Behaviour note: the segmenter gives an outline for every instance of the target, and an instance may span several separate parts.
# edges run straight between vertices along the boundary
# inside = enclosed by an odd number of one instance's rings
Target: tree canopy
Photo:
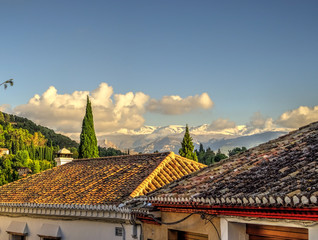
[[[190,135],[188,127],[188,125],[186,125],[186,127],[184,137],[182,143],[181,141],[181,146],[182,146],[179,150],[180,157],[181,156],[195,161],[199,161],[198,160],[196,153],[194,151],[194,146],[192,138]]]
[[[243,146],[242,148],[238,147],[236,147],[233,149],[228,151],[230,157],[231,156],[232,156],[239,153],[243,152],[247,150],[247,148]]]
[[[9,154],[3,154],[0,158],[0,185],[2,185],[16,180],[23,177],[18,171],[22,168],[28,168],[31,173],[36,173],[50,168],[55,165],[53,154],[57,149],[47,145],[47,141],[41,132],[35,132],[32,134],[26,129],[13,127],[7,120],[9,120],[6,115],[0,112],[0,148],[6,148],[9,150]]]
[[[79,154],[79,158],[92,158],[99,157],[99,153],[97,143],[97,139],[95,134],[93,116],[92,110],[91,103],[88,96],[87,95],[87,100],[86,111],[82,124],[82,130],[80,136]]]

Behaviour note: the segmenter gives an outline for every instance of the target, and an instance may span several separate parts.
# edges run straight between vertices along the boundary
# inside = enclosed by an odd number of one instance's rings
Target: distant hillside
[[[33,134],[36,132],[41,132],[45,137],[47,139],[52,142],[52,146],[57,146],[69,148],[73,147],[78,148],[79,144],[75,141],[66,136],[59,134],[55,133],[54,130],[36,124],[32,121],[26,118],[21,117],[14,115],[3,113],[4,117],[7,121],[9,120],[14,128],[21,128],[26,129],[30,132],[29,133]]]
[[[252,147],[254,147],[265,142],[267,142],[273,139],[275,139],[287,133],[285,132],[274,132],[268,131],[270,132],[265,132],[263,133],[246,136],[239,137],[230,139],[224,139],[218,140],[212,139],[203,145],[207,146],[212,148],[211,149],[215,151],[219,149],[224,153],[228,153],[228,150],[230,150],[236,147],[245,147],[248,149]]]
[[[216,138],[212,138],[208,141],[204,141],[206,136],[201,137],[199,134],[199,136],[193,135],[193,142],[197,150],[199,147],[199,143],[203,144],[205,148],[210,147],[213,151],[217,151],[219,149],[224,153],[228,154],[228,150],[232,150],[236,147],[243,147],[250,148],[273,139],[277,138],[282,135],[286,134],[286,132],[266,132],[247,136],[236,137],[232,138],[224,138],[220,139]],[[158,138],[143,145],[131,149],[137,152],[150,153],[156,151],[162,152],[167,151],[173,151],[177,153],[181,145],[182,135],[176,134],[177,135],[172,135]]]

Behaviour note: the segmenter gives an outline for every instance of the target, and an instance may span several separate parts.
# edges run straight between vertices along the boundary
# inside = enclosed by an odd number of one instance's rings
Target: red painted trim
[[[153,203],[153,206],[156,206],[160,211],[165,212],[188,213],[198,212],[202,211],[213,215],[236,216],[262,218],[284,219],[301,220],[318,221],[318,208],[308,208],[274,207],[265,207],[231,206],[209,206],[197,205],[183,204],[181,205],[161,203]]]
[[[235,208],[236,209],[246,209],[244,210],[251,209],[255,209],[260,210],[258,209],[271,210],[282,210],[301,211],[308,210],[313,211],[317,211],[318,213],[318,209],[317,207],[313,208],[302,208],[282,207],[264,207],[244,206],[229,206],[215,205],[211,206],[207,205],[195,205],[195,208],[194,205],[186,204],[177,204],[157,203],[152,203],[153,206],[173,208],[184,208],[203,209],[208,209],[206,208],[213,209],[227,209],[225,208],[231,209]]]

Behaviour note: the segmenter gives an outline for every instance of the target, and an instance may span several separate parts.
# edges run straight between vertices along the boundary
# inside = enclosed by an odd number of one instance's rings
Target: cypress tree
[[[194,146],[192,141],[192,137],[191,137],[189,132],[188,125],[186,125],[186,128],[183,140],[181,143],[181,147],[182,146],[179,150],[180,157],[181,156],[195,161],[199,161],[198,160],[196,153],[194,151]]]
[[[91,158],[98,157],[98,150],[97,141],[95,133],[94,126],[92,110],[91,103],[88,96],[87,95],[87,99],[86,112],[83,120],[82,127],[82,131],[80,137],[79,154],[79,158]]]

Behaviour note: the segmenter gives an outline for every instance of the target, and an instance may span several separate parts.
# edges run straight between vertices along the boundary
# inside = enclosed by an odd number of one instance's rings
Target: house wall
[[[41,218],[31,217],[24,217],[0,216],[0,239],[3,240],[9,239],[9,235],[6,231],[9,225],[13,221],[26,222],[27,224],[29,235],[27,236],[27,240],[39,240],[38,234],[41,228],[44,223],[48,224],[52,224],[60,226],[62,236],[61,240],[86,240],[90,239],[99,240],[121,240],[125,238],[119,236],[115,236],[115,227],[121,227],[121,223],[114,223],[102,221],[82,220],[70,220]],[[129,224],[124,224],[125,232],[126,232],[125,239],[128,240],[134,240],[137,238],[132,238],[132,232],[133,226]],[[140,226],[137,233],[138,239],[140,235]]]
[[[249,240],[248,236],[246,233],[246,224],[258,224],[265,225],[280,226],[287,227],[304,228],[308,229],[308,240],[318,240],[318,223],[313,222],[284,220],[271,219],[258,219],[260,220],[244,218],[226,217],[222,217],[220,221],[221,233],[222,231],[221,238],[223,240]]]
[[[156,240],[169,240],[168,235],[169,229],[173,230],[184,231],[188,232],[199,233],[208,235],[208,240],[217,240],[218,238],[217,234],[212,224],[206,220],[201,219],[200,214],[195,214],[190,217],[184,221],[180,223],[172,225],[157,225],[144,223],[143,226],[144,240],[149,240],[147,239]],[[184,218],[190,214],[177,213],[167,212],[162,212],[161,219],[164,222],[174,222]],[[220,227],[219,218],[214,218],[211,220],[215,226],[220,233]]]
[[[220,218],[214,218],[213,222],[220,234],[221,240],[247,240],[250,238],[246,233],[246,224],[256,224],[278,226],[300,228],[304,228],[308,229],[308,240],[318,240],[318,223],[314,222],[290,220],[264,219],[238,218],[234,217],[222,217]],[[170,233],[170,238],[168,237],[169,229],[174,230],[205,234],[208,235],[208,240],[219,240],[219,238],[211,223],[201,219],[199,215],[192,215],[190,218],[180,223],[172,225],[157,225],[145,223],[143,225],[144,240],[171,240],[175,238]],[[175,222],[189,215],[187,214],[167,212],[162,212],[162,217],[161,221],[166,222]]]

